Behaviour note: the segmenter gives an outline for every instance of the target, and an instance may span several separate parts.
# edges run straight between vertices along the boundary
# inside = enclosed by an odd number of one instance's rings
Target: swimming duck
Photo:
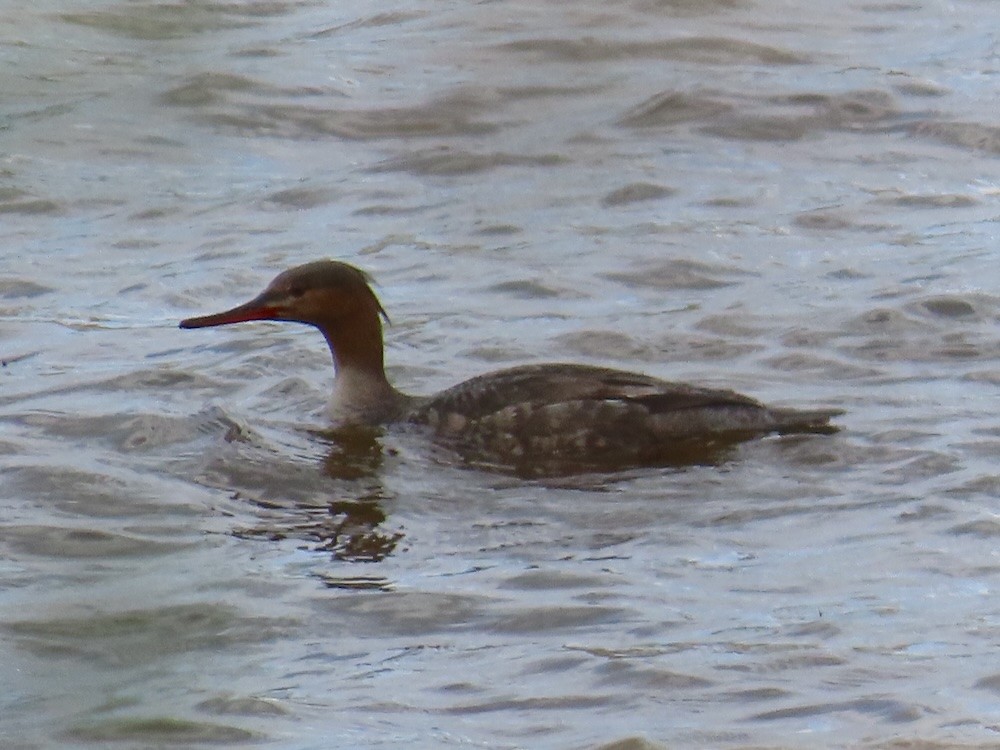
[[[478,376],[430,396],[404,395],[391,384],[385,374],[382,319],[388,318],[365,272],[343,262],[320,260],[283,271],[256,298],[224,312],[182,320],[179,327],[189,329],[263,320],[305,323],[316,327],[327,340],[336,369],[330,413],[335,425],[406,423],[427,426],[439,440],[474,458],[511,466],[557,462],[606,467],[669,463],[693,446],[726,445],[771,434],[836,432],[829,419],[844,412],[837,409],[799,410],[766,406],[753,398],[731,391],[668,381],[638,373],[581,364],[527,364]]]

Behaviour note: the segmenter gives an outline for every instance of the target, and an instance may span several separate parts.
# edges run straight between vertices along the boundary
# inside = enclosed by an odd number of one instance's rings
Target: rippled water
[[[4,747],[264,745],[274,747],[644,748],[649,747],[985,746],[1000,742],[1000,605],[996,604],[1000,354],[997,257],[998,47],[994,5],[982,0],[836,4],[728,0],[541,3],[72,2],[46,0],[0,11],[5,104],[0,139],[0,489],[1,493],[0,738]],[[262,324],[208,331],[178,331],[176,321],[248,299],[282,268],[327,255],[371,270],[394,323],[387,333],[391,375],[402,389],[424,394],[497,366],[544,360],[588,361],[735,388],[776,404],[844,407],[843,433],[747,443],[719,465],[531,482],[454,465],[409,434],[328,433],[321,414],[332,374],[322,340],[310,329]]]

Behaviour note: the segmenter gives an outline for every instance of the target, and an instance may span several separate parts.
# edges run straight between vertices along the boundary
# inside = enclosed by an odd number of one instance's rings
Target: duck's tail
[[[811,433],[830,434],[839,431],[840,427],[829,423],[832,418],[843,415],[845,411],[841,409],[823,409],[807,410],[772,408],[771,413],[775,421],[775,429],[779,434]]]

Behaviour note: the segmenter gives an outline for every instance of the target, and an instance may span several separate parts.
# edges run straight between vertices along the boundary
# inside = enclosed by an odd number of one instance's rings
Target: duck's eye
[[[288,291],[289,296],[297,299],[302,297],[305,293],[305,288],[298,286],[292,286]]]

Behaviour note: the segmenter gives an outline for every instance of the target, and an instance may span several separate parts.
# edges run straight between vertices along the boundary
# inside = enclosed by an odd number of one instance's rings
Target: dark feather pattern
[[[742,440],[771,433],[832,432],[829,419],[840,410],[801,411],[771,408],[751,398],[729,390],[706,388],[668,381],[636,373],[576,364],[545,364],[516,367],[473,378],[422,401],[409,415],[409,421],[432,426],[437,435],[474,460],[515,465],[531,473],[547,473],[569,467],[678,462],[689,463],[692,452],[709,456]]]

